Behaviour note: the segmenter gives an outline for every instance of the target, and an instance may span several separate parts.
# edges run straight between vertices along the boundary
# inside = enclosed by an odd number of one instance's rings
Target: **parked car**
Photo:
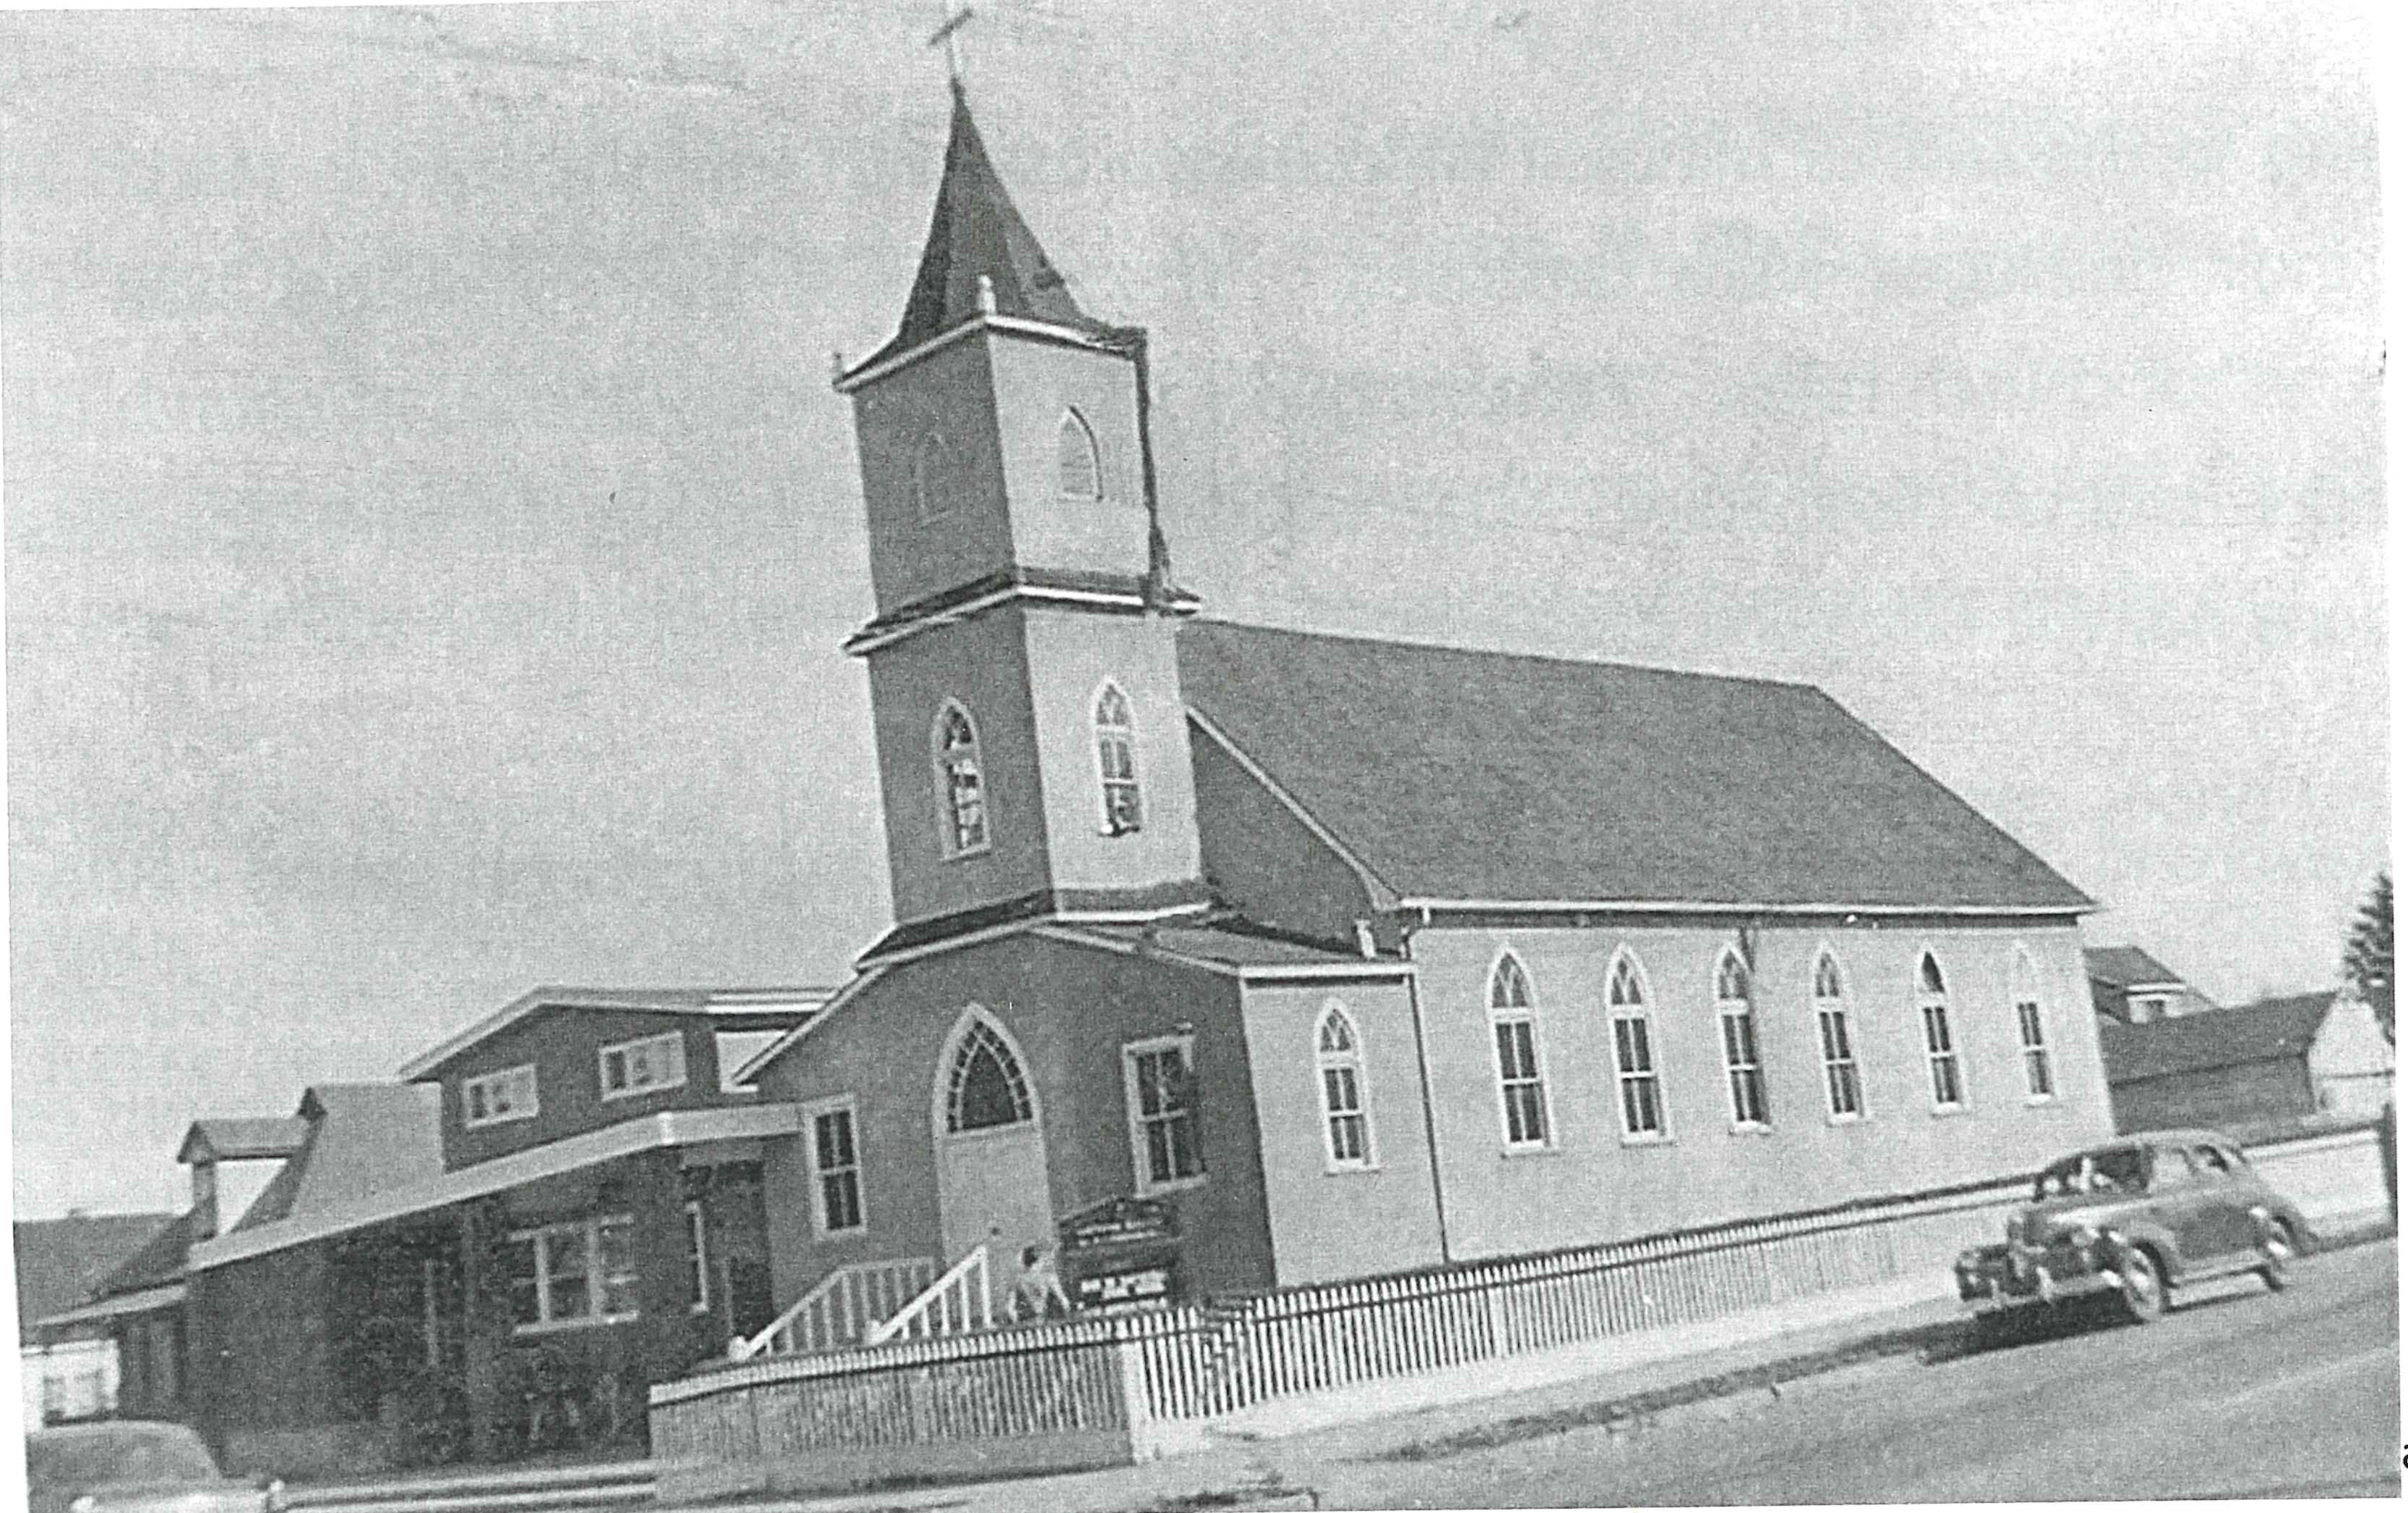
[[[2274,1291],[2285,1288],[2313,1235],[2297,1206],[2265,1184],[2231,1139],[2214,1131],[2188,1130],[2139,1133],[2068,1156],[2040,1173],[2030,1202],[2007,1218],[2005,1241],[1966,1249],[1955,1263],[1959,1297],[1988,1330],[2019,1313],[2107,1294],[2136,1322],[2160,1318],[2172,1291],[2215,1278],[2256,1271]]]
[[[159,1421],[114,1420],[33,1431],[26,1436],[30,1505],[34,1513],[279,1513],[284,1502],[281,1483],[260,1483],[224,1477],[201,1437],[187,1425]]]

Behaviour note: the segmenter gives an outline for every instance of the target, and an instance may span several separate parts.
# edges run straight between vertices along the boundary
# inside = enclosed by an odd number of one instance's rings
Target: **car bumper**
[[[2053,1246],[2045,1250],[2011,1250],[2001,1246],[1961,1255],[1956,1266],[1959,1303],[1970,1312],[1978,1314],[2061,1303],[2121,1290],[2121,1277],[2090,1252],[2067,1246]]]

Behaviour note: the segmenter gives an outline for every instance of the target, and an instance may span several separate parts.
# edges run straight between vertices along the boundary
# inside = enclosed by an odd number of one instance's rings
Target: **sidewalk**
[[[1784,1384],[1854,1367],[1953,1348],[1963,1337],[1963,1315],[1953,1299],[1940,1299],[1600,1372],[1575,1379],[1321,1427],[1284,1425],[1272,1434],[1242,1438],[1225,1434],[1207,1449],[1130,1466],[994,1481],[884,1488],[855,1492],[743,1500],[660,1510],[664,1513],[1196,1513],[1318,1506],[1313,1489],[1332,1485],[1347,1463],[1373,1459],[1408,1461],[1591,1425],[1641,1424],[1693,1405],[1778,1391]],[[2327,1230],[2327,1248],[2371,1242],[2394,1232],[2388,1213]]]

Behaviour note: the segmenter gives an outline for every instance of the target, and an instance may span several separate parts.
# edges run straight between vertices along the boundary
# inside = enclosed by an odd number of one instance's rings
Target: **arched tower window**
[[[1626,951],[1616,953],[1609,974],[1608,1003],[1612,1030],[1623,1132],[1626,1142],[1661,1139],[1666,1132],[1665,1115],[1652,1038],[1652,1026],[1645,986],[1634,958]]]
[[[1315,1031],[1315,1060],[1325,1114],[1327,1166],[1332,1170],[1369,1168],[1372,1163],[1365,1077],[1360,1037],[1354,1024],[1340,1004],[1334,1000],[1326,1006]]]
[[[1100,500],[1103,492],[1099,451],[1092,429],[1075,409],[1064,412],[1057,435],[1057,459],[1060,491],[1067,499]]]
[[[1737,950],[1726,948],[1716,965],[1714,993],[1734,1123],[1742,1128],[1762,1129],[1770,1124],[1752,1000],[1752,978],[1745,962]]]
[[[1535,1001],[1528,976],[1517,958],[1509,953],[1501,958],[1493,969],[1488,990],[1488,1006],[1495,1046],[1506,1145],[1510,1148],[1531,1148],[1546,1146],[1549,1139],[1547,1095],[1539,1054]]]
[[[950,700],[939,713],[932,735],[941,841],[947,857],[962,857],[984,851],[989,843],[987,809],[978,733],[967,709]]]
[[[1862,1117],[1863,1103],[1859,1075],[1849,1026],[1847,994],[1838,961],[1828,950],[1819,954],[1815,962],[1813,987],[1829,1117],[1836,1122]]]
[[[2020,945],[2015,952],[2012,974],[2012,994],[2027,1085],[2027,1098],[2033,1102],[2054,1098],[2054,1076],[2037,971],[2028,954]]]
[[[913,506],[920,521],[931,521],[950,512],[953,502],[953,468],[943,434],[933,432],[924,437],[911,451],[910,481]]]
[[[1094,707],[1093,719],[1098,767],[1102,833],[1114,837],[1134,834],[1142,829],[1142,805],[1135,761],[1133,719],[1127,699],[1116,685],[1107,683],[1098,695]]]
[[[972,1015],[957,1037],[947,1074],[946,1095],[946,1130],[950,1135],[1027,1123],[1033,1118],[1033,1105],[1025,1074],[1015,1054],[997,1030],[982,1016]]]
[[[1927,951],[1920,958],[1917,974],[1917,1005],[1926,1040],[1934,1109],[1946,1110],[1963,1107],[1965,1101],[1963,1077],[1950,1018],[1950,1003],[1945,981],[1935,957]]]

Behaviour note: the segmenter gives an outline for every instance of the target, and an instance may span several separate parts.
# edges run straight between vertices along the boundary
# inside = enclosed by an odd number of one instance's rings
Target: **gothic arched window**
[[[911,452],[910,482],[913,505],[921,521],[931,521],[949,512],[953,501],[953,471],[947,444],[942,433],[931,433],[923,438]]]
[[[966,708],[950,700],[940,711],[932,736],[941,838],[947,857],[960,857],[986,850],[988,843],[986,799],[977,730]]]
[[[1488,1008],[1494,1040],[1507,1146],[1528,1148],[1545,1146],[1549,1138],[1547,1098],[1539,1052],[1534,997],[1528,977],[1519,959],[1510,953],[1499,958],[1492,972],[1488,993]]]
[[[1369,1168],[1372,1163],[1361,1039],[1352,1019],[1338,1001],[1328,1002],[1315,1030],[1315,1059],[1325,1114],[1327,1166],[1333,1170]]]
[[[1666,1133],[1659,1074],[1655,1056],[1645,986],[1634,958],[1626,951],[1616,953],[1609,975],[1608,1004],[1612,1024],[1624,1138],[1629,1141],[1657,1140]]]
[[[1099,774],[1102,832],[1114,837],[1137,833],[1142,827],[1142,807],[1134,755],[1134,727],[1129,703],[1118,686],[1107,683],[1100,692],[1094,706],[1093,720]]]
[[[1752,977],[1744,961],[1737,951],[1726,948],[1716,966],[1714,995],[1735,1125],[1758,1130],[1770,1126],[1769,1104],[1762,1070],[1752,997]]]
[[[1010,1045],[985,1018],[973,1016],[956,1039],[947,1081],[946,1132],[962,1133],[1027,1123],[1034,1116],[1025,1074]]]
[[[1813,979],[1813,996],[1825,1077],[1828,1116],[1834,1121],[1858,1118],[1864,1113],[1860,1080],[1851,1035],[1844,981],[1835,958],[1827,950],[1816,957]]]
[[[1959,1057],[1954,1040],[1947,987],[1936,958],[1927,951],[1920,959],[1917,976],[1917,1004],[1925,1036],[1934,1109],[1945,1110],[1962,1107],[1966,1098]]]
[[[1099,451],[1092,429],[1075,409],[1064,411],[1057,437],[1057,454],[1060,492],[1065,497],[1086,500],[1101,499],[1103,493]]]

